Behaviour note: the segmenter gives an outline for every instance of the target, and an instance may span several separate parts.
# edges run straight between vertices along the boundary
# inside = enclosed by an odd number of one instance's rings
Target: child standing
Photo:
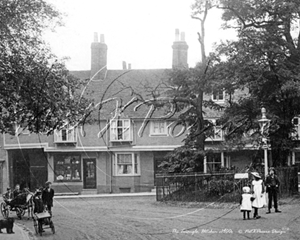
[[[254,179],[252,182],[252,187],[253,197],[255,198],[252,204],[252,206],[254,209],[254,216],[252,216],[256,219],[259,219],[260,217],[258,214],[258,209],[264,207],[266,200],[265,202],[264,189],[264,185],[263,180],[262,180],[260,175],[256,172],[252,172],[251,174],[253,175]]]
[[[252,209],[252,202],[254,199],[250,193],[250,188],[246,186],[244,187],[243,188],[243,195],[242,193],[240,204],[241,204],[240,209],[242,213],[243,211],[243,219],[246,220],[246,212],[247,214],[247,219],[250,219],[250,213]]]

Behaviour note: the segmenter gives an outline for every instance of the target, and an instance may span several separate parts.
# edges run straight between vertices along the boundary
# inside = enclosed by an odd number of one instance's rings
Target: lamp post
[[[267,176],[268,172],[268,132],[270,124],[270,120],[266,118],[266,110],[264,107],[261,109],[262,117],[260,120],[258,120],[260,127],[260,131],[262,136],[262,140],[263,146],[262,146],[264,150],[264,166],[265,176]]]

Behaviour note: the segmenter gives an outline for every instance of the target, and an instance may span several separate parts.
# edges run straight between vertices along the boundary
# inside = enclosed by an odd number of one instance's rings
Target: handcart
[[[5,200],[4,201],[0,203],[0,211],[4,218],[8,218],[9,216],[10,211],[15,211],[17,215],[17,216],[20,220],[25,214],[26,209],[28,212],[28,218],[29,220],[31,213],[32,215],[32,200],[34,195],[35,194],[29,191],[30,190],[25,189],[25,192],[18,195],[15,199]]]
[[[35,213],[33,217],[34,226],[36,234],[40,234],[41,237],[44,230],[44,229],[48,228],[51,229],[51,230],[54,235],[55,231],[55,228],[53,222],[51,218],[52,218],[51,214],[47,211],[46,211],[39,213]]]

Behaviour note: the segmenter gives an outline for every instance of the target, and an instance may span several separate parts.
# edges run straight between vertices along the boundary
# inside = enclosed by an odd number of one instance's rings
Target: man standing
[[[267,176],[265,184],[266,184],[267,188],[268,198],[269,198],[268,205],[268,210],[267,214],[271,213],[272,203],[272,199],[274,202],[274,204],[275,212],[279,213],[282,211],[278,210],[277,194],[279,189],[280,183],[278,177],[275,175],[274,168],[270,168],[269,171],[269,175]]]
[[[43,191],[42,194],[42,198],[44,205],[46,205],[48,210],[51,215],[52,215],[51,208],[53,207],[53,203],[54,191],[51,187],[51,182],[47,181],[45,185],[46,185],[46,187]]]

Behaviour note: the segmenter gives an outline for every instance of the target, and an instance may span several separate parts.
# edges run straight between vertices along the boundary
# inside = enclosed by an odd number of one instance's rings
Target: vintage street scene
[[[299,239],[300,196],[300,2],[296,0],[163,0],[111,0],[1,0],[0,5],[0,238],[13,240],[60,239],[112,239]]]

